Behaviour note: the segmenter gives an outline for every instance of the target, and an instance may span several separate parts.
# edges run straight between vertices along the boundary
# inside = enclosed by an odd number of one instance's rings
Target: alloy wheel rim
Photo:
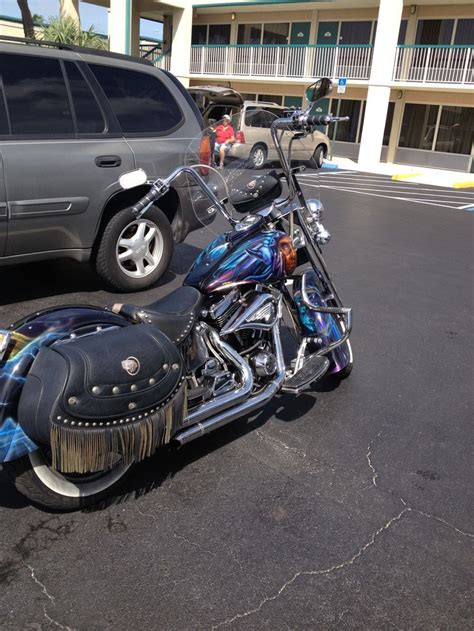
[[[259,148],[257,148],[256,150],[255,148],[253,160],[255,166],[261,166],[264,162],[264,153],[263,149]]]
[[[122,272],[126,275],[133,278],[142,278],[147,276],[153,272],[158,266],[161,260],[163,253],[163,241],[161,233],[157,225],[148,219],[137,219],[126,226],[122,231],[118,239],[116,249],[116,260]]]

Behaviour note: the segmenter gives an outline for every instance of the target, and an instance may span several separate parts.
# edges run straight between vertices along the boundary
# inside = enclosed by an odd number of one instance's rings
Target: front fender
[[[23,431],[17,420],[17,407],[22,388],[29,370],[40,348],[72,334],[95,332],[98,327],[125,326],[131,324],[125,318],[105,309],[97,307],[75,305],[45,310],[31,315],[10,326],[11,340],[6,353],[0,364],[0,463],[17,459],[39,448]]]

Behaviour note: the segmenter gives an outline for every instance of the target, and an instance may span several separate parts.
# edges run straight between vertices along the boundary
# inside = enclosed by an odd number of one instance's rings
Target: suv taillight
[[[206,135],[202,137],[200,145],[200,155],[199,157],[201,165],[210,165],[211,161],[211,145],[209,136]],[[202,176],[208,175],[209,169],[205,167],[201,167],[200,172]]]
[[[245,143],[245,137],[243,131],[238,131],[236,134],[236,141],[239,143]]]

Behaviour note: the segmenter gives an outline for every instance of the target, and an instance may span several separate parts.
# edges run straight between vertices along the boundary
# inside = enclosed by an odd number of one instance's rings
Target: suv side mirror
[[[305,94],[308,101],[312,103],[321,99],[325,97],[331,93],[332,89],[332,81],[328,78],[321,78],[306,89]]]

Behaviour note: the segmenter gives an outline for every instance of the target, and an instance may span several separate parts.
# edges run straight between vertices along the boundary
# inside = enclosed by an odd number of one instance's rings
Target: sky
[[[107,17],[108,11],[106,8],[80,1],[80,9],[81,23],[83,28],[87,29],[93,24],[95,31],[101,34],[107,34],[108,29],[107,24]],[[29,0],[28,4],[32,13],[41,15],[47,19],[51,16],[57,16],[59,11],[59,0]],[[141,37],[151,37],[155,39],[162,39],[162,25],[153,21],[140,19],[140,33]],[[0,15],[15,17],[22,17],[16,0],[0,0]]]

